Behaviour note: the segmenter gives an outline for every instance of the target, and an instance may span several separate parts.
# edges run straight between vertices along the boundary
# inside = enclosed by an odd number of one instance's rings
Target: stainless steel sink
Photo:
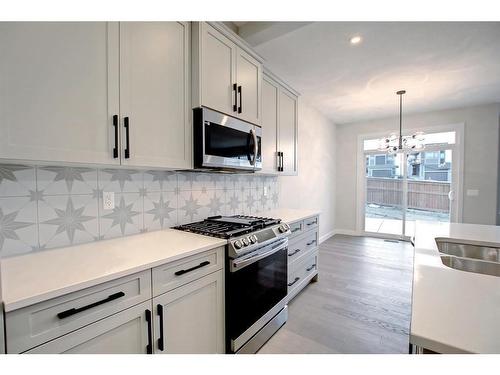
[[[441,259],[443,264],[451,268],[463,271],[495,276],[500,276],[500,263],[480,260],[468,258],[463,258],[455,256],[441,255]]]
[[[500,249],[498,248],[473,245],[446,241],[447,240],[436,239],[437,246],[440,252],[445,254],[450,255],[466,258],[470,258],[477,259],[494,262],[500,262]]]

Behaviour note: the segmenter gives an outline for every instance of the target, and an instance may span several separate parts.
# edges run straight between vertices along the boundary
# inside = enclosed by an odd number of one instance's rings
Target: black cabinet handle
[[[177,276],[179,276],[192,271],[203,267],[210,264],[210,262],[209,261],[205,261],[196,266],[192,267],[188,269],[176,271],[174,274]]]
[[[234,96],[233,111],[236,112],[237,112],[237,85],[235,82],[233,85]]]
[[[242,86],[238,86],[238,91],[240,102],[238,109],[238,113],[242,113]]]
[[[148,308],[145,312],[146,322],[147,320],[148,326],[148,343],[146,349],[147,354],[152,354],[152,315],[150,310]]]
[[[278,152],[278,172],[283,172],[283,152]]]
[[[118,158],[118,115],[113,115],[113,119],[114,135],[114,143],[113,154],[113,158]]]
[[[164,349],[164,336],[163,307],[161,304],[158,304],[157,307],[157,312],[159,316],[160,321],[159,325],[161,326],[159,328],[160,332],[160,336],[158,340],[158,349],[161,351],[165,350]]]
[[[308,243],[305,245],[309,246],[317,242],[315,241],[317,240],[313,240]]]
[[[314,221],[306,224],[308,225],[306,226],[309,226],[317,224],[317,220]]]
[[[126,147],[124,151],[124,156],[126,159],[130,158],[130,150],[129,131],[130,126],[129,121],[129,117],[124,117],[124,127],[126,130]]]
[[[308,269],[307,267],[306,271],[308,272],[315,268],[316,266],[316,264],[311,265]]]
[[[76,314],[92,308],[125,296],[125,292],[120,292],[113,294],[104,299],[85,306],[78,308],[74,308],[58,313],[57,316],[59,319],[63,319]]]
[[[293,282],[287,284],[289,287],[293,285],[298,281],[300,280],[300,277],[296,277]]]
[[[295,251],[289,254],[288,253],[288,257],[291,257],[301,251],[300,249],[296,249]]]
[[[281,172],[285,171],[284,170],[284,152],[281,152]]]

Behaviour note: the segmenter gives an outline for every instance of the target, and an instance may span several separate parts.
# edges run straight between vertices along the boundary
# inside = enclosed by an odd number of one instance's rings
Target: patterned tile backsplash
[[[175,225],[204,219],[208,216],[223,214],[250,214],[278,207],[279,189],[278,178],[268,176],[164,171],[160,170],[120,169],[79,167],[0,164],[0,257],[6,257],[46,249],[72,245],[166,228]],[[102,192],[114,192],[115,209],[103,210]]]

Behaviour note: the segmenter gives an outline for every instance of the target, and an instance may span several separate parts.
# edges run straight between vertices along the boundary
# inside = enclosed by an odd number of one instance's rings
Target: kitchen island
[[[439,353],[500,353],[500,325],[498,321],[500,314],[500,277],[454,269],[443,264],[436,240],[496,248],[500,248],[500,226],[494,226],[470,224],[417,222],[414,242],[415,248],[412,302],[412,314],[410,332],[410,344],[420,352],[424,349]]]

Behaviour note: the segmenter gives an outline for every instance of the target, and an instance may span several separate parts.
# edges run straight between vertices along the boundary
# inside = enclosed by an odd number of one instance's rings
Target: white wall
[[[464,182],[463,193],[468,189],[479,189],[479,197],[468,197],[464,195],[463,212],[463,222],[483,224],[496,224],[496,213],[499,136],[499,121],[500,103],[432,112],[403,116],[403,129],[419,128],[465,123],[464,146]],[[337,125],[336,144],[336,158],[337,162],[336,179],[336,230],[356,231],[356,158],[358,135],[397,131],[398,127],[398,118],[394,118],[382,119],[357,123]]]
[[[290,208],[317,209],[321,211],[320,222],[320,238],[332,234],[335,227],[335,137],[336,130],[335,125],[319,112],[308,104],[304,99],[300,97],[299,101],[298,158],[298,176],[279,176],[280,188],[280,206]]]

